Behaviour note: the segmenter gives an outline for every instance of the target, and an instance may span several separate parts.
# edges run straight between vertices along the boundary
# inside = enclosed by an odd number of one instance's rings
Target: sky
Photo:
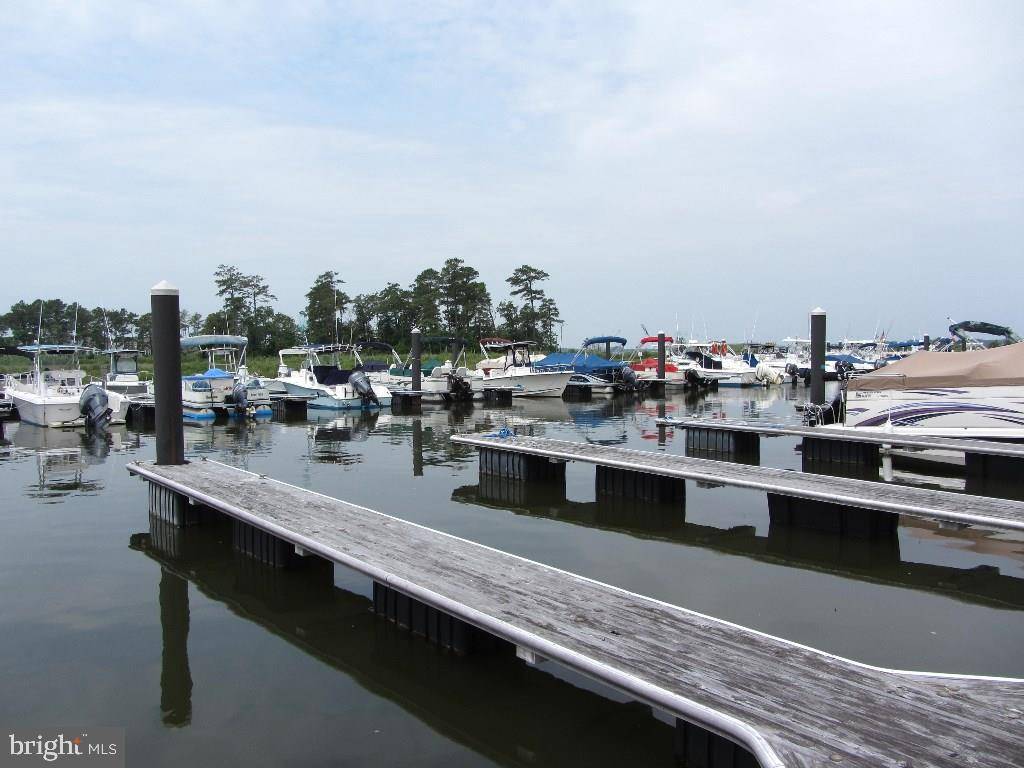
[[[1024,327],[1021,255],[1024,218],[1024,3],[861,0],[854,2],[454,2],[104,2],[3,2],[0,40],[0,311],[17,300],[46,296],[146,311],[150,286],[165,278],[181,288],[183,308],[206,313],[218,307],[211,275],[219,262],[267,277],[281,311],[297,316],[316,274],[339,270],[351,295],[410,280],[421,270],[457,256],[480,270],[496,302],[508,296],[504,278],[524,262],[551,273],[546,288],[562,310],[566,345],[590,335],[617,333],[634,340],[646,329],[733,339],[803,335],[811,307],[827,309],[830,337],[938,335],[953,317]]]

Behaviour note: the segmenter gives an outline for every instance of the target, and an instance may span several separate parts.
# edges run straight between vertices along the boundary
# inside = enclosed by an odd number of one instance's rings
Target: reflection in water
[[[189,626],[188,582],[162,566],[159,590],[159,599],[163,645],[161,675],[161,710],[163,723],[172,727],[187,726],[191,721],[192,709],[191,694],[193,685],[189,665],[187,646]]]
[[[25,488],[25,496],[46,503],[59,503],[70,495],[96,494],[104,488],[102,481],[86,478],[87,467],[101,465],[112,452],[118,453],[136,449],[139,444],[138,436],[129,435],[124,426],[112,426],[106,430],[62,429],[47,428],[20,422],[13,433],[6,456],[10,460],[32,459],[36,465],[36,482]]]
[[[940,593],[967,602],[1024,610],[1024,579],[1001,573],[998,567],[987,565],[963,568],[902,560],[898,536],[871,539],[848,537],[771,523],[767,536],[758,536],[754,525],[723,528],[686,522],[684,505],[660,504],[598,494],[594,502],[567,500],[564,488],[554,484],[529,483],[481,474],[479,484],[463,486],[452,491],[452,500],[461,503],[512,511],[517,514],[558,520],[563,522],[725,552],[783,566],[831,573],[839,576]]]
[[[236,615],[258,625],[353,680],[371,693],[392,701],[445,736],[500,764],[617,766],[640,764],[672,766],[673,727],[652,717],[650,707],[617,702],[520,662],[508,652],[463,657],[440,649],[373,615],[369,598],[333,586],[332,571],[313,566],[301,571],[271,568],[234,554],[207,526],[187,529],[182,536],[168,536],[152,527],[161,521],[151,520],[151,532],[132,535],[130,546],[161,565],[161,616],[164,627],[164,669],[161,678],[161,708],[168,726],[189,723],[192,686],[187,657],[188,611],[186,579],[209,599],[223,603]],[[339,739],[365,737],[357,724],[351,733],[333,733]]]

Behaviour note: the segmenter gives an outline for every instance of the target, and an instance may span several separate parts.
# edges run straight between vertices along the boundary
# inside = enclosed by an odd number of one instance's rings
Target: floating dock
[[[280,565],[297,556],[313,556],[354,569],[373,579],[375,610],[444,646],[455,647],[452,633],[446,643],[442,626],[467,628],[514,645],[518,656],[531,664],[551,659],[675,716],[680,754],[692,766],[821,766],[960,766],[973,764],[996,768],[1019,766],[1024,758],[1024,680],[945,675],[884,669],[851,661],[629,592],[345,502],[212,461],[199,461],[181,465],[129,464],[128,470],[151,483],[151,514],[180,525],[191,522],[197,504],[228,516],[242,533],[234,536],[236,547],[258,559]]]
[[[598,490],[629,496],[645,495],[652,501],[665,500],[647,489],[654,488],[664,493],[665,486],[659,479],[691,480],[768,491],[770,503],[782,496],[783,501],[804,500],[839,509],[866,509],[1006,530],[1024,530],[1024,502],[897,485],[872,481],[821,475],[648,451],[642,451],[602,445],[513,435],[460,434],[452,436],[452,442],[480,449],[481,472],[523,480],[547,477],[552,472],[544,465],[578,461],[596,465]],[[784,503],[778,503],[779,511],[803,517],[813,516],[816,512],[805,505],[798,509],[783,510]],[[851,516],[841,521],[843,526],[857,525]],[[678,497],[679,490],[677,485],[671,492]],[[868,521],[873,528],[876,521]]]
[[[818,427],[723,419],[684,419],[658,418],[656,425],[687,430],[687,445],[700,449],[752,454],[757,453],[759,436],[795,436],[803,439],[804,457],[812,461],[868,464],[878,466],[880,449],[896,447],[923,450],[958,452],[965,454],[967,473],[979,476],[1020,478],[1024,470],[1024,445],[1016,443],[958,438],[889,434],[881,432],[824,426]]]

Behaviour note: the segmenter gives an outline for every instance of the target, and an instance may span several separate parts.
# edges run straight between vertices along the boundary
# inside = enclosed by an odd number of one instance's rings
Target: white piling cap
[[[414,327],[412,330],[412,333],[418,334],[421,332],[419,328],[418,327]]]
[[[663,330],[659,330],[656,335],[660,336],[665,335],[667,335],[665,331]]]
[[[810,314],[813,315],[825,315],[826,311],[822,308],[820,307],[816,307],[816,308],[812,310]]]
[[[151,295],[179,295],[179,289],[166,280],[163,280],[151,288]]]

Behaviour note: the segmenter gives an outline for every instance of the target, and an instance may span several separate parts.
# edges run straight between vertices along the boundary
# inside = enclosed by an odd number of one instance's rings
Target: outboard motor
[[[112,410],[109,406],[107,393],[99,384],[91,383],[84,388],[79,400],[80,413],[84,416],[87,426],[98,429],[104,429],[110,421]]]
[[[842,381],[848,379],[851,371],[853,371],[853,364],[846,361],[837,361],[835,367],[838,380]]]
[[[348,382],[356,393],[360,395],[364,404],[373,403],[379,406],[379,401],[365,372],[359,369],[352,371],[349,377]]]
[[[635,389],[637,382],[637,378],[636,371],[627,364],[623,364],[619,371],[621,382],[630,389]]]
[[[237,381],[232,388],[232,401],[234,409],[236,413],[246,413],[248,406],[248,400],[247,387],[246,383],[242,381]]]
[[[804,410],[803,419],[805,426],[825,426],[844,422],[845,408],[842,390],[841,390],[830,404],[818,405],[807,404]]]

